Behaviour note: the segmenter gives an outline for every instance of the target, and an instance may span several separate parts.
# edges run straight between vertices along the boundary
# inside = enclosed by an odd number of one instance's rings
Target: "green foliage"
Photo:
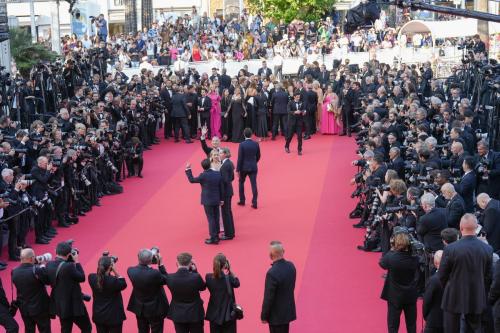
[[[9,33],[11,50],[11,56],[15,59],[17,67],[23,77],[27,77],[32,67],[40,61],[54,61],[58,56],[55,52],[48,50],[43,44],[32,44],[31,35],[26,30],[17,28],[12,28]]]
[[[320,20],[323,14],[331,9],[336,0],[248,0],[249,7],[252,12],[262,12],[263,16],[271,18],[277,21],[282,19],[288,23],[295,19],[306,21],[316,21]]]

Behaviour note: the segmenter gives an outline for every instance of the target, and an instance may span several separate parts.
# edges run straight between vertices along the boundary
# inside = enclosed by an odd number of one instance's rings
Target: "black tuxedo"
[[[327,70],[323,71],[320,71],[319,74],[318,80],[320,84],[322,89],[326,89],[330,81],[330,72]]]
[[[432,210],[424,215],[417,221],[417,225],[416,229],[420,240],[424,243],[426,250],[433,252],[438,250],[443,249],[443,245],[440,234],[442,230],[448,227],[446,217],[445,209],[441,208],[433,208]]]
[[[464,201],[465,205],[465,212],[470,213],[474,212],[474,197],[476,186],[476,175],[474,171],[471,171],[463,176],[460,182],[457,184],[455,186],[456,191],[461,195]]]
[[[190,137],[190,133],[188,123],[188,118],[190,115],[190,111],[187,106],[185,97],[183,94],[175,93],[172,97],[172,108],[170,113],[170,117],[174,124],[174,136],[175,140],[178,140],[179,134],[179,130],[182,126],[182,128],[184,139],[188,140]]]
[[[492,265],[492,248],[474,236],[466,236],[461,239],[445,247],[438,275],[444,288],[442,307],[444,311],[444,320],[445,332],[460,332],[460,313],[465,316],[466,325],[474,327],[480,327],[481,314],[485,311],[487,305],[486,290],[491,281]]]
[[[489,149],[488,155],[479,159],[485,162],[488,166],[488,179],[485,181],[479,180],[478,188],[477,193],[486,192],[492,197],[498,200],[500,199],[500,152],[495,152]]]
[[[294,294],[296,275],[296,270],[293,263],[284,259],[281,259],[274,262],[266,275],[264,295],[261,314],[261,320],[268,322],[270,326],[288,326],[290,322],[296,320],[296,312]]]
[[[486,233],[486,237],[489,243],[492,247],[495,252],[500,251],[500,204],[499,200],[491,199],[484,211],[483,224],[484,229],[483,229]]]
[[[211,99],[207,96],[203,97],[198,98],[198,113],[200,117],[200,122],[201,126],[206,126],[208,130],[208,136],[211,137],[210,115],[210,111],[212,107]]]
[[[288,149],[291,141],[296,133],[297,134],[298,146],[298,151],[301,152],[302,150],[302,134],[304,127],[304,122],[307,122],[307,120],[304,120],[305,116],[304,113],[298,114],[293,113],[297,111],[302,111],[307,114],[304,103],[300,102],[296,102],[292,100],[288,103],[287,107],[288,117],[288,126],[287,137],[285,147]]]
[[[177,333],[192,332],[203,332],[203,327],[204,313],[203,302],[200,296],[200,292],[206,289],[205,283],[199,273],[190,271],[186,268],[179,268],[177,272],[172,274],[168,274],[167,279],[167,285],[172,295],[172,299],[167,317],[174,322]]]
[[[125,278],[119,278],[114,276],[106,275],[104,277],[102,288],[101,290],[97,284],[97,274],[93,273],[88,276],[89,284],[92,290],[93,297],[92,312],[92,319],[97,326],[101,326],[107,328],[121,326],[123,322],[126,318],[124,310],[123,299],[121,293],[127,286]]]
[[[167,315],[169,308],[169,304],[163,287],[167,282],[167,273],[164,266],[159,266],[157,270],[145,265],[138,265],[133,267],[129,267],[127,271],[128,275],[133,287],[132,293],[128,302],[127,310],[135,314],[137,318],[138,329],[139,333],[146,333],[151,329],[151,333],[156,333],[163,332],[163,323],[164,319]]]
[[[187,169],[186,174],[190,183],[198,183],[202,186],[201,199],[201,203],[204,207],[209,226],[209,233],[212,240],[215,240],[219,238],[219,229],[220,211],[219,209],[220,203],[224,197],[221,173],[211,169],[203,171],[198,177],[193,177],[191,169]]]
[[[222,206],[222,217],[224,228],[224,233],[226,237],[234,237],[235,233],[234,227],[234,223],[231,204],[232,198],[234,194],[232,183],[234,179],[234,165],[232,161],[226,158],[222,163],[220,170],[220,172],[222,179],[222,193],[225,193],[221,200],[225,203]]]
[[[221,278],[215,278],[213,274],[211,273],[206,275],[206,285],[210,293],[210,297],[207,308],[206,315],[206,319],[215,324],[221,326],[229,322],[234,322],[234,326],[236,320],[231,316],[232,306],[234,303],[234,295],[229,295],[227,287],[226,279],[229,279],[230,286],[233,288],[237,288],[241,285],[239,279],[232,275],[225,276],[223,272]]]
[[[16,286],[17,294],[17,300],[20,302],[19,307],[26,331],[27,332],[35,332],[36,325],[40,333],[50,332],[50,318],[49,313],[50,299],[46,289],[45,285],[49,283],[48,279],[47,270],[43,267],[25,263],[20,265],[12,271],[12,283]]]
[[[405,165],[404,161],[402,157],[398,157],[393,160],[390,160],[388,164],[387,165],[388,169],[391,169],[397,172],[400,179],[404,179],[405,171],[404,167]]]
[[[495,332],[498,332],[500,328],[500,261],[497,261],[494,268],[494,276],[493,281],[490,288],[488,298],[489,302],[493,307],[493,314],[494,320]]]
[[[438,330],[443,330],[443,312],[441,308],[441,305],[443,293],[443,289],[438,275],[434,273],[434,275],[430,277],[425,289],[425,292],[423,298],[423,316],[426,322],[425,328],[429,331]]]
[[[258,143],[250,139],[246,139],[239,144],[237,165],[236,170],[239,174],[239,195],[241,203],[245,203],[244,185],[247,175],[250,179],[252,190],[252,204],[257,207],[257,199],[258,195],[257,184],[257,176],[258,168],[257,164],[259,161],[261,156],[260,151],[260,147]]]
[[[463,198],[458,193],[446,204],[446,219],[448,227],[457,228],[455,229],[460,229],[459,226],[461,217],[465,214],[465,204]]]
[[[287,128],[288,124],[287,123],[288,113],[287,109],[289,97],[287,93],[281,89],[279,89],[273,94],[271,99],[272,113],[272,136],[275,137],[278,133],[278,127],[280,127],[282,135],[285,136],[287,135]]]
[[[271,69],[266,67],[267,68],[262,68],[264,67],[260,68],[259,67],[257,74],[260,78],[263,75],[265,75],[266,78],[269,78],[272,73],[272,71]]]
[[[47,272],[50,284],[52,287],[50,303],[51,314],[59,316],[61,324],[61,332],[71,332],[74,323],[84,332],[91,332],[91,325],[87,311],[82,298],[82,292],[80,284],[85,281],[85,274],[80,263],[66,262],[59,258],[56,259],[46,264]],[[59,273],[56,272],[60,266]]]
[[[316,92],[312,90],[307,90],[304,95],[304,107],[306,111],[305,118],[306,135],[308,136],[316,132],[316,116],[318,105],[318,96]]]

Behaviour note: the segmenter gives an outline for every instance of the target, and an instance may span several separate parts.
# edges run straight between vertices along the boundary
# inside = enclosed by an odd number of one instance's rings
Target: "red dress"
[[[201,54],[199,49],[193,49],[192,52],[192,60],[195,62],[201,61]]]

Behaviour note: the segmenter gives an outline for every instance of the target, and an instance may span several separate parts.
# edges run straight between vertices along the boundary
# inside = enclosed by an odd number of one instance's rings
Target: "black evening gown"
[[[243,100],[233,100],[232,101],[230,113],[232,117],[232,142],[238,143],[243,141],[243,133],[245,118],[244,119],[245,110],[243,106]]]

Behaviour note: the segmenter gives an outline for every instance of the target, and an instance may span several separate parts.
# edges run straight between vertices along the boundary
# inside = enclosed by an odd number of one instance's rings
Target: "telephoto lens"
[[[52,254],[50,253],[45,253],[41,255],[35,257],[35,262],[38,264],[40,264],[48,262],[52,260]]]

